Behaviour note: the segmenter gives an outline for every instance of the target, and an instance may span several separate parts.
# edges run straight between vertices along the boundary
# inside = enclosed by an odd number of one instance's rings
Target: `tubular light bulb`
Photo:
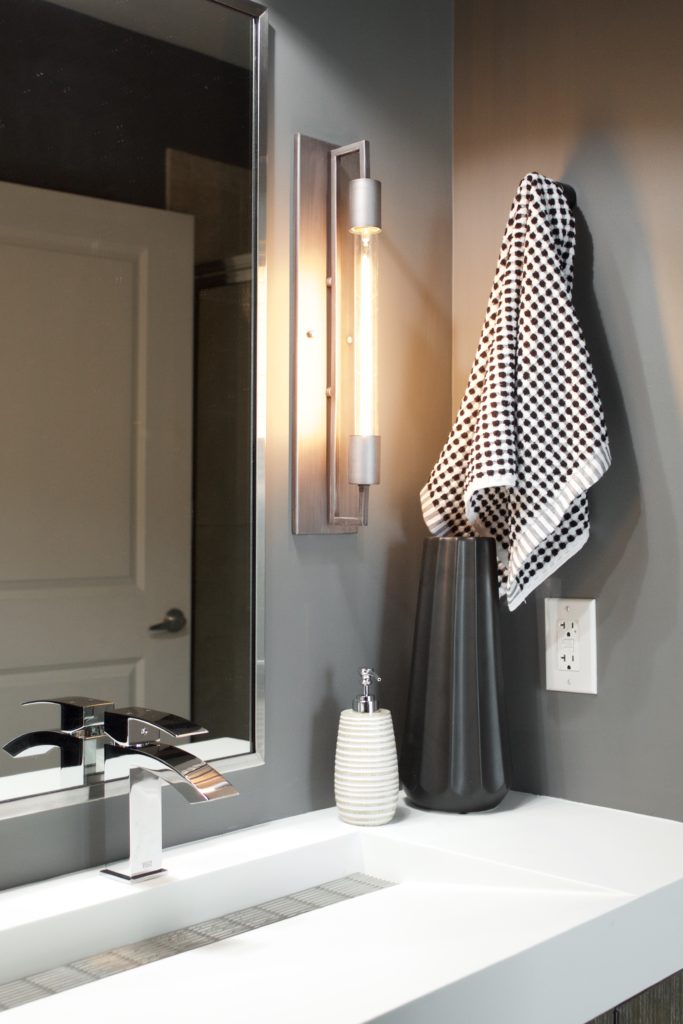
[[[351,180],[349,188],[349,211],[350,229],[354,237],[354,431],[349,440],[349,482],[365,488],[363,523],[367,523],[367,486],[379,483],[380,439],[378,430],[377,391],[378,334],[377,330],[378,266],[378,236],[381,230],[381,187],[379,181],[367,177]]]
[[[354,368],[354,433],[364,437],[378,435],[377,384],[377,298],[378,276],[378,230],[354,231],[354,345],[355,349]]]

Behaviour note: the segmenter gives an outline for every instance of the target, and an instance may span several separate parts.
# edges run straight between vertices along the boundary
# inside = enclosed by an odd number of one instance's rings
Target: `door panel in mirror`
[[[172,602],[190,606],[192,457],[191,434],[193,222],[189,216],[0,182],[0,301],[5,311],[4,373],[0,377],[0,469],[7,488],[0,553],[0,597],[2,604],[0,678],[14,690],[25,673],[23,700],[76,690],[114,699],[102,686],[101,668],[126,665],[134,704],[165,707],[190,716],[190,642],[187,633],[173,637],[172,645],[150,633],[148,626]],[[23,714],[25,731],[36,727],[35,708]],[[35,692],[36,672],[41,675],[40,693]],[[3,758],[12,767],[26,763]]]

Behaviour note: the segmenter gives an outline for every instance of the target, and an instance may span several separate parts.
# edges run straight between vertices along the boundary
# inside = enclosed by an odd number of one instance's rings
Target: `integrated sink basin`
[[[344,1024],[374,1020],[428,1022],[452,1020],[456,1010],[468,1024],[499,1021],[547,1024],[551,1002],[553,1021],[580,1024],[683,966],[683,824],[560,801],[511,793],[496,811],[464,816],[428,813],[401,805],[394,823],[374,830],[343,825],[333,808],[164,851],[166,875],[132,885],[90,870],[0,894],[0,982],[19,978],[358,873],[395,884],[233,937],[50,997],[50,1012],[85,1018],[87,1002],[96,997],[99,1021],[119,1021],[122,1004],[150,1014],[167,985],[174,992],[164,1020],[188,1020],[196,1011],[197,990],[207,1011],[224,1007],[250,1021]],[[42,1019],[47,1004],[43,1001],[6,1011],[7,1023]]]

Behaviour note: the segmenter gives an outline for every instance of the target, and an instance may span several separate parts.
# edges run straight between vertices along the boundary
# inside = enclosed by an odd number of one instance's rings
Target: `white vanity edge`
[[[55,996],[7,1012],[7,1024],[44,1019],[46,1013],[85,1020],[94,995],[100,1021],[118,1020],[117,1010],[134,1000],[143,1014],[164,994],[165,1021],[185,1020],[199,990],[203,1017],[217,1020],[219,1011],[256,1022],[350,1024],[382,1019],[397,1024],[436,1024],[457,1019],[465,1024],[580,1024],[683,967],[683,823],[544,797],[511,793],[495,811],[463,816],[423,812],[401,804],[395,822],[374,830],[341,824],[335,808],[281,820],[165,851],[166,876],[143,885],[122,884],[91,870],[0,893],[0,962],[9,978],[20,976],[23,942],[44,942],[48,961],[56,946],[64,951],[81,912],[102,923],[100,950],[118,945],[117,929],[138,916],[158,932],[178,925],[168,908],[187,907],[187,924],[224,912],[206,879],[229,869],[242,907],[279,895],[282,880],[270,878],[269,863],[287,875],[289,892],[353,871],[373,870],[382,860],[382,845],[399,843],[403,856],[394,861],[399,886],[231,939]],[[436,871],[427,881],[410,867],[422,850],[438,868],[441,858],[456,866],[450,883]],[[514,922],[508,933],[486,933],[486,913]],[[458,871],[471,875],[480,879],[475,885],[458,885]],[[460,914],[470,934],[455,926]],[[487,887],[486,871],[497,881]]]

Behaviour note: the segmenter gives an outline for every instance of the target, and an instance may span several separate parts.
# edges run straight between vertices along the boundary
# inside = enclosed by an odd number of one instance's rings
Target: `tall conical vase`
[[[499,632],[498,586],[495,542],[488,538],[429,538],[424,544],[414,641],[409,700],[400,763],[401,778],[408,801],[423,808],[463,813],[489,809],[499,804],[508,790],[507,758]]]

